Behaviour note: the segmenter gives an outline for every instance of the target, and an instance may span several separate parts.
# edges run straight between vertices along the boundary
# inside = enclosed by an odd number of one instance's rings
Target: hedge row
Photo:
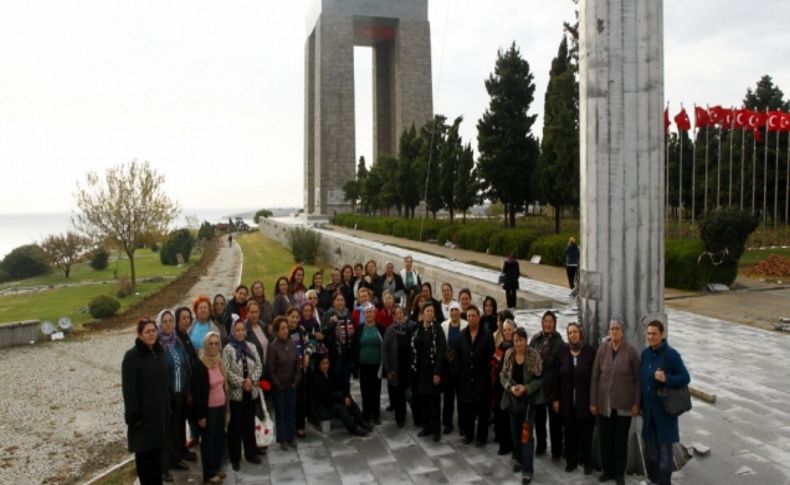
[[[700,240],[668,240],[665,244],[665,286],[673,288],[684,289],[696,291],[702,289],[707,283],[721,283],[729,286],[733,283],[737,276],[738,267],[737,262],[726,262],[715,266],[709,257],[701,256],[705,251],[705,243]]]

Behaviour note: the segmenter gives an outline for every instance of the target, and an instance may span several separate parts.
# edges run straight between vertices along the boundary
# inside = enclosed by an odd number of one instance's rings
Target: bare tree
[[[108,241],[123,250],[129,259],[131,284],[136,287],[136,278],[134,256],[136,249],[150,240],[152,236],[162,236],[180,211],[178,204],[170,200],[163,191],[164,177],[151,167],[147,161],[139,163],[135,161],[108,169],[103,179],[93,172],[87,173],[85,188],[78,183],[75,198],[81,213],[76,216],[73,221],[76,227],[94,241]]]
[[[89,241],[84,237],[72,231],[68,231],[67,233],[48,236],[40,245],[46,254],[51,264],[63,271],[65,278],[69,278],[72,265],[80,261],[84,255]]]

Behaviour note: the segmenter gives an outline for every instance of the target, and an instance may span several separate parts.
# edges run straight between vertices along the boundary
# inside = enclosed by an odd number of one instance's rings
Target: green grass
[[[95,485],[130,485],[134,483],[137,478],[134,460],[126,465],[104,477],[96,482]]]
[[[756,249],[746,250],[740,259],[739,264],[744,265],[754,265],[767,259],[769,255],[774,254],[780,255],[786,258],[790,258],[790,248],[777,248],[773,249]]]
[[[260,280],[264,283],[265,295],[272,300],[274,293],[274,284],[280,276],[288,276],[295,264],[293,256],[288,248],[276,241],[266,238],[260,232],[244,234],[237,239],[242,249],[244,256],[242,275],[242,282],[249,286],[254,280]],[[319,269],[317,266],[305,265],[305,281],[309,287],[313,274]],[[329,284],[329,275],[324,274],[324,285]]]

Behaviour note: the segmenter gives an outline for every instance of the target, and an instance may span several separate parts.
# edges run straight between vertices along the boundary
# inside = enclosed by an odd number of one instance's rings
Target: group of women
[[[556,329],[556,316],[550,311],[543,316],[541,331],[529,340],[525,329],[516,325],[510,310],[497,311],[497,300],[487,296],[477,308],[468,289],[456,293],[448,282],[441,285],[441,299],[434,299],[431,285],[421,280],[409,256],[398,273],[391,262],[380,275],[374,261],[332,270],[326,287],[321,273],[314,274],[308,286],[301,265],[276,282],[273,303],[266,299],[262,282],[238,286],[230,298],[198,296],[191,307],[164,310],[154,319],[141,319],[137,326],[138,338],[123,360],[123,390],[130,451],[134,452],[141,485],[172,480],[171,470],[185,469],[196,457],[188,445],[199,440],[204,482],[220,484],[226,475],[221,466],[225,455],[234,470],[239,470],[242,454],[247,463],[260,463],[254,427],[268,405],[274,407],[276,440],[282,450],[297,448],[297,437],[304,437],[306,420],[339,420],[352,435],[365,436],[381,423],[381,381],[385,381],[397,428],[405,427],[408,406],[419,435],[437,441],[454,430],[455,415],[464,444],[485,447],[492,421],[499,455],[511,454],[524,484],[534,477],[533,456],[546,453],[549,440],[552,459],[565,459],[567,472],[581,466],[588,475],[592,470],[591,446],[594,427],[599,426],[602,480],[623,481],[630,418],[642,412],[650,478],[659,483],[671,483],[671,443],[678,441],[677,418],[664,413],[658,395],[659,386],[680,386],[690,380],[679,354],[665,343],[661,322],[648,324],[648,346],[641,355],[623,339],[623,321],[611,320],[608,340],[594,350],[585,340],[582,327],[576,323],[566,325],[566,343]],[[359,379],[361,407],[351,395],[351,378]]]

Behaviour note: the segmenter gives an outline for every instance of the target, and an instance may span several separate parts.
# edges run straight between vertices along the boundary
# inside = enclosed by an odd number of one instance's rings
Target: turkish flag
[[[767,126],[769,131],[779,131],[781,127],[781,123],[783,112],[779,111],[769,111],[767,114]]]
[[[695,126],[698,128],[709,126],[711,123],[710,116],[707,110],[701,107],[695,106],[694,111],[695,109]]]
[[[782,115],[781,124],[781,130],[784,131],[790,132],[790,113],[785,113]]]
[[[690,120],[686,111],[683,107],[680,112],[673,118],[679,130],[684,131],[688,131],[691,129],[691,125]]]
[[[734,123],[736,128],[744,128],[747,126],[748,122],[749,111],[745,109],[736,110]]]
[[[767,117],[765,113],[750,111],[747,120],[747,125],[749,128],[756,129],[762,128],[765,126]]]
[[[666,107],[664,113],[664,129],[665,137],[668,133],[669,128],[671,124],[669,117],[668,108],[669,107]]]
[[[753,129],[753,137],[755,141],[755,142],[760,143],[763,141],[763,137],[762,130],[758,129],[754,128],[756,129]]]
[[[725,109],[720,106],[715,106],[709,109],[711,122],[716,125],[721,125],[724,121],[727,115],[729,110]]]

